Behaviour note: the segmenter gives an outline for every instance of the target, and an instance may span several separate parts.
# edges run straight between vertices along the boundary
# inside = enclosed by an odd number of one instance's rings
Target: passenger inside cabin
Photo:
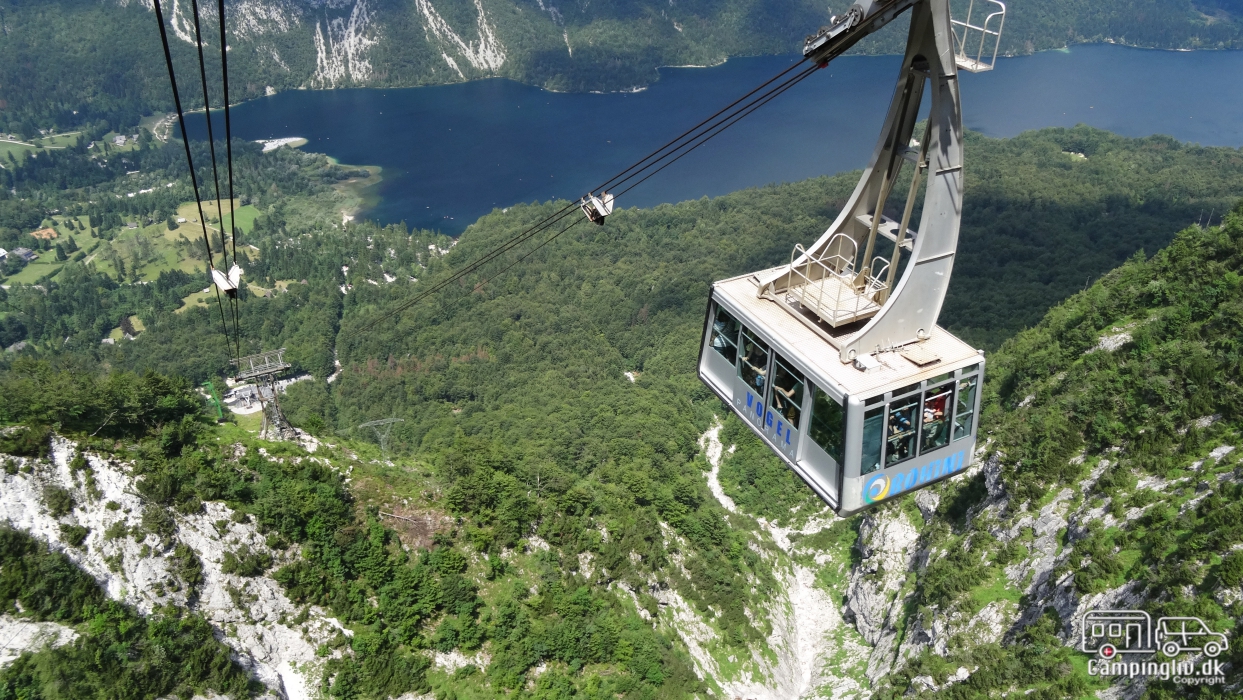
[[[890,414],[889,429],[890,435],[898,435],[910,430],[912,427],[910,419],[905,414],[905,412],[892,411]]]
[[[762,395],[764,390],[766,375],[767,354],[753,345],[748,343],[743,346],[750,351],[742,358],[744,371],[744,380]],[[761,366],[756,366],[757,361]]]
[[[774,382],[774,390],[772,398],[774,409],[792,423],[795,423],[797,419],[792,415],[797,406],[794,402],[795,391],[793,388],[787,389],[783,388]]]

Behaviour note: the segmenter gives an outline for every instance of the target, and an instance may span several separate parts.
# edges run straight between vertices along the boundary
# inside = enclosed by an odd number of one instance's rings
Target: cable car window
[[[911,458],[915,455],[915,445],[917,412],[920,402],[920,396],[916,395],[890,403],[886,430],[886,440],[887,444],[885,461],[886,467],[901,461]]]
[[[942,381],[950,379],[953,377],[954,373],[951,371],[937,376],[932,378],[927,381],[927,385],[930,386],[937,384]]]
[[[972,433],[978,376],[960,378],[958,385],[958,395],[955,408],[953,439],[957,440],[968,436]]]
[[[742,331],[742,338],[741,345],[742,355],[739,359],[738,368],[739,375],[748,386],[752,387],[762,396],[764,392],[767,372],[769,350],[766,344],[752,337],[751,333],[745,327]]]
[[[782,358],[778,354],[775,358],[773,370],[771,406],[775,411],[784,416],[789,424],[797,428],[800,424],[800,418],[804,395],[804,379],[802,374],[787,367]]]
[[[737,354],[737,343],[740,325],[729,313],[722,308],[718,308],[713,327],[711,342],[712,347],[732,364],[736,364]]]
[[[861,474],[866,475],[881,468],[881,449],[883,440],[884,414],[885,410],[884,405],[866,412],[863,425],[861,465]]]
[[[944,446],[950,442],[951,403],[953,383],[930,389],[925,392],[921,424],[921,453]]]
[[[974,373],[979,367],[979,363],[960,369],[960,376],[965,376]]]
[[[868,406],[883,402],[885,397],[883,394],[866,399],[865,404]]]
[[[809,430],[810,438],[838,463],[842,463],[843,456],[845,411],[842,406],[820,388],[813,387],[814,397]],[[877,416],[877,427],[875,441],[879,452],[879,411]],[[874,463],[879,465],[879,453]],[[865,427],[865,444],[867,439]]]

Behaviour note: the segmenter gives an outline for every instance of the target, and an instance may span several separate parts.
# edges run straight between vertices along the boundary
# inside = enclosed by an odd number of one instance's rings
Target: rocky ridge
[[[149,615],[159,605],[174,604],[198,612],[218,630],[218,636],[236,652],[236,659],[272,691],[289,700],[315,697],[324,657],[316,654],[318,648],[341,634],[353,634],[319,607],[294,605],[269,575],[247,577],[223,571],[225,555],[247,547],[252,554],[267,555],[278,565],[299,555],[295,546],[282,551],[271,549],[252,523],[242,519],[221,503],[204,503],[200,514],[179,514],[145,506],[125,462],[85,453],[86,469],[70,466],[77,452],[74,442],[55,436],[49,458],[0,457],[10,465],[0,480],[0,519],[59,550],[97,580],[109,596]],[[73,630],[57,625],[0,618],[0,633],[11,639],[0,653],[0,665],[27,649],[35,649],[46,643],[65,644],[74,638]],[[72,496],[73,509],[58,518],[50,510],[47,495],[58,488]],[[67,543],[61,525],[89,527],[87,537],[78,545]],[[197,561],[203,582],[195,589],[185,581],[187,560]]]

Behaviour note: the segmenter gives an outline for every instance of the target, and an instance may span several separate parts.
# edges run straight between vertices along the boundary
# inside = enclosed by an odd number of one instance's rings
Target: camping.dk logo
[[[1224,683],[1225,678],[1221,662],[1215,659],[1229,647],[1226,635],[1213,631],[1199,617],[1162,617],[1158,619],[1155,628],[1148,613],[1138,610],[1103,610],[1086,613],[1081,621],[1081,651],[1099,657],[1088,662],[1088,674],[1095,676],[1154,676],[1180,683],[1213,685]],[[1158,651],[1172,661],[1123,661],[1126,655],[1154,654]],[[1209,659],[1198,665],[1191,661],[1173,661],[1182,652],[1201,654]]]

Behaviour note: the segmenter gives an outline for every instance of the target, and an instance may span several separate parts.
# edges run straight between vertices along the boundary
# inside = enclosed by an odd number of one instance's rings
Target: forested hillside
[[[764,670],[756,663],[704,666],[774,642],[779,614],[764,602],[786,586],[784,549],[816,572],[816,589],[844,603],[847,619],[824,631],[832,640],[805,695],[854,696],[875,677],[875,696],[976,697],[1027,689],[1038,698],[1080,697],[1107,685],[1087,675],[1074,643],[1079,613],[1114,606],[1140,607],[1155,615],[1196,615],[1227,631],[1239,617],[1240,566],[1234,553],[1240,496],[1237,460],[1243,212],[1235,210],[1221,227],[1188,229],[1150,261],[1138,256],[993,353],[986,395],[984,465],[965,477],[826,529],[804,512],[782,549],[750,517],[791,517],[747,495],[758,482],[800,506],[812,504],[803,488],[772,458],[757,457],[749,433],[730,428],[721,437],[739,447],[721,468],[721,482],[740,512],[728,515],[703,482],[692,439],[711,409],[678,402],[641,405],[666,393],[661,383],[644,377],[601,399],[582,436],[560,436],[576,459],[564,468],[535,440],[507,446],[473,430],[394,468],[324,445],[311,460],[302,447],[258,443],[234,427],[209,428],[185,382],[115,373],[93,380],[88,368],[20,361],[0,378],[4,421],[29,426],[5,431],[7,495],[30,493],[48,513],[35,519],[54,549],[16,530],[3,532],[6,603],[21,602],[25,624],[77,631],[78,640],[19,659],[0,673],[0,692],[18,698],[66,683],[79,693],[251,692],[211,642],[194,647],[218,607],[186,612],[227,589],[237,605],[275,584],[283,601],[228,624],[226,641],[244,650],[252,634],[286,635],[302,626],[319,650],[302,672],[334,697],[380,697],[431,690],[438,696],[492,697],[525,683],[533,697],[682,697],[731,689],[739,669]],[[147,567],[169,567],[159,589],[136,589],[138,608],[162,605],[150,620],[109,601],[75,567],[103,565],[135,578]],[[1186,697],[1188,688],[1155,680],[1122,685],[1129,696]],[[709,656],[689,658],[682,645],[697,648],[694,620],[723,636]],[[253,540],[235,549],[200,539],[213,528]],[[548,412],[563,424],[577,412],[572,403]],[[79,443],[48,442],[50,423]],[[117,480],[134,479],[138,494],[121,497]],[[126,654],[90,654],[99,645],[133,649]],[[328,614],[354,631],[333,637]],[[1199,689],[1200,697],[1225,697],[1229,687]],[[427,519],[432,527],[411,529],[401,518]],[[909,532],[896,547],[879,533]],[[616,435],[594,449],[584,437]],[[767,608],[760,622],[738,612]],[[691,668],[717,672],[700,683]],[[349,490],[334,469],[351,473]]]
[[[626,90],[657,81],[659,65],[714,65],[732,56],[799,52],[803,38],[850,5],[799,0],[664,3],[633,0],[563,3],[552,0],[348,0],[328,3],[309,0],[229,0],[231,97],[235,100],[253,99],[273,90],[359,86],[416,86],[499,76],[558,90]],[[0,1],[0,130],[32,137],[42,128],[66,129],[101,123],[117,130],[134,125],[144,115],[173,109],[155,19],[146,0],[54,0],[47,2]],[[1077,43],[1111,41],[1145,47],[1218,49],[1243,47],[1243,10],[1236,0],[1156,0],[1128,1],[1031,0],[1010,4],[1001,51],[1013,56]],[[173,52],[185,75],[195,75],[190,3],[165,3]],[[855,52],[900,54],[906,38],[900,21],[856,47]],[[202,2],[208,54],[218,53],[214,3]],[[187,82],[182,97],[188,106],[202,103]],[[964,2],[955,4],[955,12],[966,12]]]
[[[1206,230],[1187,224],[1232,207],[1243,187],[1241,152],[1188,146],[1165,138],[1125,139],[1086,128],[1036,131],[1008,141],[969,136],[965,231],[944,322],[991,348],[979,469],[851,520],[832,522],[803,485],[757,444],[694,377],[706,290],[711,280],[777,263],[825,228],[858,177],[850,174],[642,210],[616,211],[604,227],[578,225],[501,276],[522,249],[393,320],[364,331],[365,323],[560,205],[553,203],[497,209],[453,242],[437,234],[341,221],[365,172],[286,148],[269,153],[238,143],[246,275],[241,296],[243,351],[285,346],[297,372],[311,373],[281,399],[293,422],[313,435],[295,444],[258,441],[253,415],[215,425],[193,385],[227,372],[229,355],[206,284],[197,222],[169,225],[189,191],[175,147],[148,140],[125,152],[94,154],[82,146],[10,164],[0,206],[4,243],[42,241],[44,259],[7,272],[0,326],[16,342],[0,356],[1,519],[6,519],[2,629],[54,632],[59,646],[29,653],[0,671],[0,697],[50,696],[66,677],[84,694],[112,695],[127,682],[141,695],[252,691],[243,675],[301,697],[383,698],[410,692],[457,698],[857,697],[928,693],[971,698],[1031,689],[1037,698],[1079,697],[1103,686],[1072,646],[1075,616],[1086,608],[1137,605],[1155,614],[1196,614],[1225,631],[1240,617],[1236,545],[1240,275],[1243,211]],[[60,572],[47,596],[22,598],[16,576],[36,569]],[[385,461],[360,422],[398,416]],[[132,197],[121,159],[141,165],[145,195]],[[58,260],[53,242],[78,240],[82,258]],[[207,627],[238,656],[233,663],[218,645],[196,645]],[[1174,697],[1183,689],[1152,683],[1152,697]],[[60,231],[57,240],[30,237],[36,224]],[[76,570],[105,585],[108,604]]]
[[[1217,631],[1234,632],[1242,617],[1243,470],[1237,465],[1243,424],[1239,407],[1243,328],[1243,208],[1240,204],[1219,227],[1184,229],[1169,246],[1148,260],[1141,254],[1052,311],[1034,328],[1019,334],[991,356],[985,391],[986,466],[970,481],[940,490],[940,510],[925,524],[913,549],[915,583],[907,601],[906,638],[917,640],[954,618],[964,621],[990,607],[1005,611],[987,644],[952,646],[948,655],[918,649],[912,664],[886,681],[896,697],[914,677],[926,673],[941,683],[959,664],[975,671],[946,696],[979,697],[1040,677],[1043,698],[1080,696],[1103,683],[1083,673],[1086,656],[1062,646],[1060,639],[1076,640],[1082,612],[1115,608],[1143,609],[1153,616],[1197,616]],[[1192,687],[1154,678],[1129,683],[1131,692],[1153,698],[1235,696],[1241,679],[1238,636],[1231,634],[1226,687]]]
[[[227,354],[218,342],[219,322],[201,294],[206,256],[198,223],[168,224],[169,217],[197,218],[179,148],[151,141],[139,148],[110,154],[79,148],[47,152],[0,172],[0,247],[43,249],[41,259],[28,265],[12,256],[1,271],[9,287],[0,317],[5,347],[24,340],[42,351],[71,349],[126,366],[174,371],[200,381],[226,373]],[[1032,132],[1009,140],[968,135],[967,202],[957,264],[941,323],[988,349],[1042,317],[1043,311],[1139,251],[1159,249],[1186,223],[1220,218],[1243,185],[1243,155],[1236,149],[1189,146],[1164,137],[1129,139],[1085,127]],[[555,205],[521,206],[495,212],[474,225],[453,250],[442,235],[360,223],[341,228],[339,214],[360,204],[351,184],[370,173],[286,148],[263,154],[255,144],[236,145],[242,256],[249,261],[241,315],[250,352],[284,344],[296,365],[322,378],[332,373],[337,333],[418,291],[417,283],[463,263]],[[589,275],[606,275],[625,300],[585,312],[617,345],[622,369],[643,371],[653,349],[635,340],[618,341],[623,328],[663,338],[673,313],[681,329],[697,325],[709,281],[786,260],[794,244],[815,239],[847,197],[858,175],[844,174],[648,210],[620,211],[604,230],[577,228],[504,277],[467,300],[449,296],[460,319],[485,299],[505,295],[513,284],[561,265],[574,271],[543,294],[538,305],[558,304]],[[415,348],[374,334],[340,343],[341,361],[405,356]],[[446,314],[433,305],[414,309],[387,332],[437,332]],[[112,346],[98,344],[131,316],[147,329],[142,344]],[[468,340],[415,353],[451,357],[470,355],[478,343]],[[37,239],[28,234],[40,226],[55,226],[60,239]],[[208,212],[217,259],[221,244],[211,202]],[[665,273],[674,258],[687,261],[674,275]],[[634,322],[643,308],[658,321]]]

